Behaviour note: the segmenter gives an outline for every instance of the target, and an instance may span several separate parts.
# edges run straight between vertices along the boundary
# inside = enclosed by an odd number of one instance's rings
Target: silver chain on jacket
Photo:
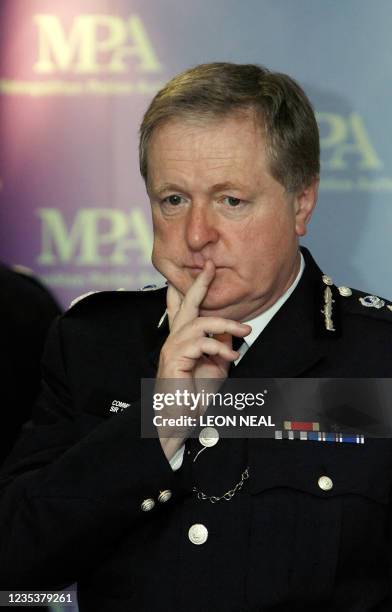
[[[216,497],[218,496],[208,496],[203,492],[198,490],[197,487],[193,487],[193,492],[197,493],[197,498],[200,500],[206,500],[212,503],[216,503],[223,500],[230,501],[234,496],[237,493],[242,489],[244,483],[249,477],[249,466],[243,472],[241,476],[241,480],[230,490],[226,491],[222,496]]]

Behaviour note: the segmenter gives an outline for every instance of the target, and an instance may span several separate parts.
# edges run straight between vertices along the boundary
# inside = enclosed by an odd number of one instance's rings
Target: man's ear
[[[309,222],[317,201],[319,181],[319,177],[316,177],[308,186],[301,188],[294,198],[295,214],[295,224],[297,236],[303,236],[306,234],[308,221]]]

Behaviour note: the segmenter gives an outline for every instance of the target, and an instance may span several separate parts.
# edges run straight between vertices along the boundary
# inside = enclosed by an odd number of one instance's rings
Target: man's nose
[[[205,208],[192,207],[188,213],[186,231],[186,237],[189,248],[196,251],[200,250],[208,244],[217,242],[219,234],[218,232],[214,212]]]

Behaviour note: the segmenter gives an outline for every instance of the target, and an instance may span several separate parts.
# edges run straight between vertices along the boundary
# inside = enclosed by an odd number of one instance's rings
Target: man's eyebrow
[[[234,183],[230,181],[215,184],[208,190],[212,193],[223,191],[228,189],[231,190],[241,190],[246,189],[246,186],[239,183]],[[163,183],[156,188],[152,188],[152,190],[155,194],[159,195],[164,192],[169,191],[175,191],[185,193],[188,191],[178,184],[172,183]]]
[[[246,186],[240,183],[234,183],[230,181],[219,183],[218,183],[212,186],[210,190],[213,193],[222,191],[227,190],[241,190],[246,189]]]
[[[186,191],[182,187],[177,184],[173,183],[164,183],[162,184],[157,186],[157,188],[152,188],[151,190],[154,194],[159,195],[167,191],[174,191],[183,193]]]

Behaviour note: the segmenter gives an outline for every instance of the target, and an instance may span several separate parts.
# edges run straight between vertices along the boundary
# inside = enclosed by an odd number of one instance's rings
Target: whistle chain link
[[[197,498],[200,500],[205,500],[211,503],[216,503],[223,500],[230,501],[234,497],[236,493],[240,492],[243,486],[245,481],[249,478],[249,466],[242,472],[241,479],[233,488],[226,492],[221,496],[208,496],[203,492],[197,489],[197,487],[193,487],[193,492],[197,493]]]

